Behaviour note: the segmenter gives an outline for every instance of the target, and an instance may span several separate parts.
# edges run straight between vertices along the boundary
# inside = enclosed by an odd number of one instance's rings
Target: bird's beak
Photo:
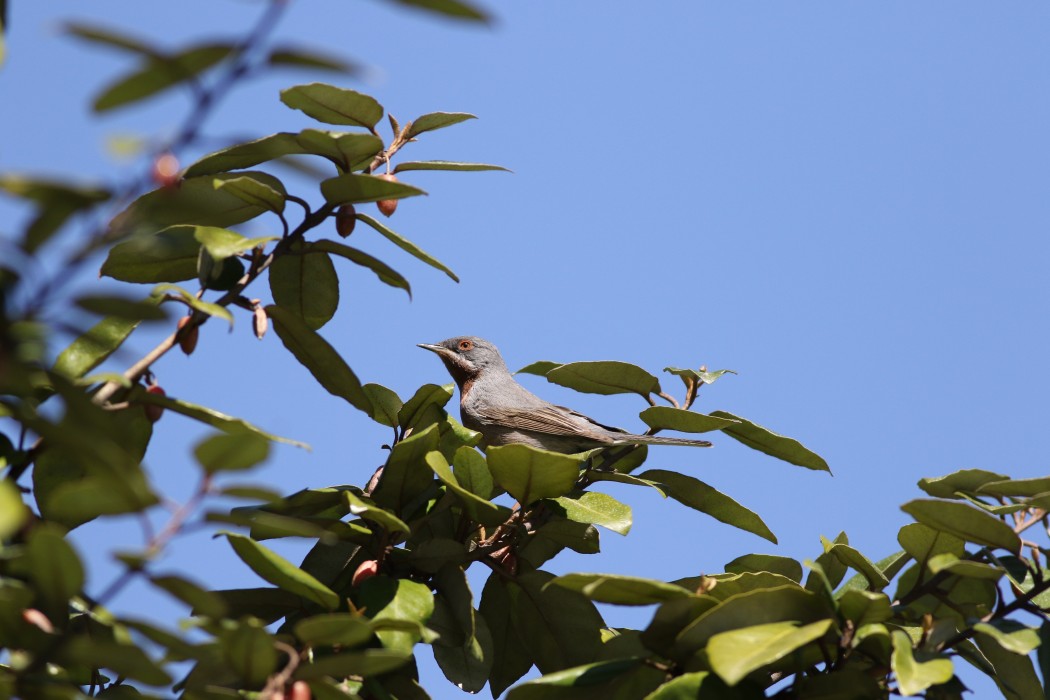
[[[440,356],[446,356],[450,354],[450,351],[442,345],[421,343],[416,346],[436,353]]]

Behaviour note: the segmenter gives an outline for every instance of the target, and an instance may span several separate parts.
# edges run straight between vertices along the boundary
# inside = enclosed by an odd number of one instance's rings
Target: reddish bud
[[[143,408],[147,417],[151,422],[156,423],[162,416],[164,408],[160,406],[152,404],[144,404]],[[165,396],[166,392],[159,386],[154,384],[147,387],[145,392],[156,395]]]
[[[178,321],[177,332],[177,337],[180,348],[187,356],[193,353],[197,345],[199,334],[199,327],[195,325],[187,329],[186,326],[190,323],[191,316],[184,316]]]
[[[304,681],[296,681],[291,688],[288,696],[288,700],[311,700],[312,696],[311,690],[308,684]]]
[[[29,608],[22,611],[22,619],[26,622],[38,628],[46,633],[52,633],[54,630],[52,623],[40,610],[33,608]]]
[[[384,216],[389,217],[396,211],[398,204],[398,200],[394,199],[377,200],[377,206],[379,210]],[[378,176],[381,179],[391,182],[397,182],[397,179],[395,175],[389,173],[385,173]]]
[[[257,306],[253,311],[253,318],[252,323],[253,331],[256,337],[262,340],[268,329],[268,316],[263,308]]]
[[[356,587],[366,580],[374,576],[378,573],[378,562],[375,560],[366,560],[358,566],[352,578],[352,586]]]
[[[177,158],[171,153],[164,153],[157,157],[154,162],[151,173],[153,181],[160,187],[171,189],[179,184],[179,163]]]
[[[346,239],[353,231],[356,224],[356,211],[353,205],[348,204],[340,206],[336,213],[335,219],[337,234]]]

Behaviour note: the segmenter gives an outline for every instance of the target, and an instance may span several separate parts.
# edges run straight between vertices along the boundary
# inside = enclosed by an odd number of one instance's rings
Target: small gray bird
[[[484,447],[520,443],[554,452],[575,453],[597,448],[625,445],[680,445],[711,447],[710,441],[631,434],[621,429],[601,424],[578,412],[542,400],[519,384],[509,371],[497,348],[479,337],[466,336],[447,339],[437,344],[421,344],[417,346],[437,353],[460,388],[461,417],[463,425],[482,434]]]

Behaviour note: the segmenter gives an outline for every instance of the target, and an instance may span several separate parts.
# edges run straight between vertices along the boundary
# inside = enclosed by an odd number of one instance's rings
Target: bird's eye
[[[474,349],[474,345],[472,341],[468,340],[461,340],[458,345],[459,350],[466,352]]]

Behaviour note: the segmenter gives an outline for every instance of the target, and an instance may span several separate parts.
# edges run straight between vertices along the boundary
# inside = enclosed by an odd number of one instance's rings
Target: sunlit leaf
[[[576,496],[562,496],[552,499],[557,506],[556,510],[563,510],[564,517],[576,522],[599,525],[622,535],[627,535],[633,522],[631,508],[605,493],[586,491]]]
[[[716,634],[711,637],[706,648],[706,655],[713,671],[729,685],[735,685],[752,672],[778,661],[806,645],[823,637],[832,626],[833,620],[827,619],[800,626],[791,622],[779,622],[745,627]]]
[[[383,115],[383,108],[374,98],[351,90],[320,83],[312,83],[295,86],[281,91],[281,101],[291,108],[300,110],[309,116],[324,123],[360,126],[372,130]]]
[[[1000,547],[1015,553],[1020,552],[1021,540],[1012,528],[999,519],[963,503],[940,501],[925,499],[916,499],[901,506],[902,510],[929,527],[954,535],[966,541],[993,547]]]
[[[498,171],[511,172],[510,170],[501,166],[491,164],[445,161],[409,161],[400,163],[393,169],[394,173],[409,171],[418,171],[425,170],[469,172],[482,171]]]
[[[776,544],[777,538],[757,514],[702,481],[680,473],[664,470],[649,470],[638,475],[640,478],[656,482],[668,496],[691,508],[707,514],[716,519],[727,524],[752,533]]]
[[[425,132],[447,127],[468,120],[477,118],[474,115],[465,113],[436,112],[423,115],[414,120],[408,132],[408,137],[414,137]]]
[[[796,465],[815,470],[831,471],[823,458],[806,448],[794,439],[779,435],[763,427],[724,411],[712,411],[710,416],[736,421],[740,424],[722,428],[723,432],[751,448]]]
[[[924,662],[917,661],[914,657],[911,638],[903,631],[895,629],[892,633],[893,652],[891,659],[891,666],[896,676],[900,694],[906,696],[915,695],[930,687],[944,683],[950,680],[954,674],[952,660],[945,658],[939,658]]]
[[[421,249],[409,240],[404,238],[377,220],[365,214],[357,213],[356,218],[370,226],[383,236],[406,252],[427,264],[443,272],[458,283],[460,279],[445,265]]]
[[[541,450],[524,444],[511,444],[503,446],[489,448],[487,452],[488,465],[496,482],[524,506],[544,498],[556,498],[565,494],[574,487],[583,461],[580,457]]]
[[[330,610],[337,608],[340,601],[339,596],[315,578],[257,542],[248,537],[231,533],[226,533],[227,538],[237,555],[260,577],[278,587],[317,603]]]
[[[316,331],[327,323],[335,314],[339,301],[339,284],[337,272],[329,255],[314,243],[300,243],[293,249],[276,257],[270,268],[269,283],[271,292],[277,307],[296,315],[310,331]]]
[[[409,282],[399,273],[378,259],[362,251],[328,239],[323,239],[311,243],[312,249],[337,255],[363,267],[372,270],[381,281],[391,286],[403,289],[407,292],[410,299],[412,295]]]
[[[374,175],[346,173],[326,180],[321,183],[321,192],[329,204],[336,205],[366,203],[381,200],[399,199],[428,194],[422,190],[404,183],[387,180]]]

